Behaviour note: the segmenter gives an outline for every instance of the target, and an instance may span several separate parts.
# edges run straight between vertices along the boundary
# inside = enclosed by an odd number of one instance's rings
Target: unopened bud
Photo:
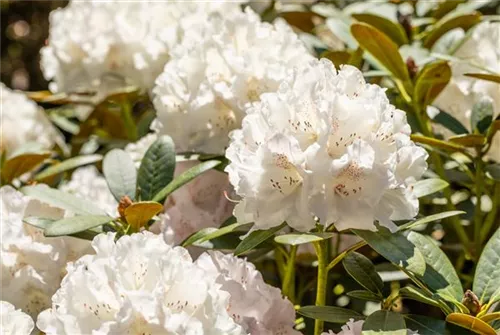
[[[462,304],[468,308],[471,314],[471,315],[475,316],[480,311],[481,307],[481,305],[478,298],[471,290],[467,290],[464,294],[464,296],[462,300]]]
[[[414,78],[418,72],[418,67],[412,57],[408,57],[406,61],[407,68],[410,76],[410,78]]]
[[[124,218],[125,216],[125,209],[131,205],[132,205],[133,202],[132,201],[128,196],[123,196],[120,200],[118,207],[118,211],[121,217]]]

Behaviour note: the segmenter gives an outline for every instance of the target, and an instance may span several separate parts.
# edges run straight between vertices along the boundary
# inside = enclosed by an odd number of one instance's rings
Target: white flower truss
[[[0,95],[1,115],[0,126],[2,133],[0,140],[0,151],[5,150],[10,154],[27,142],[35,142],[45,149],[49,149],[53,147],[59,137],[59,135],[46,116],[41,108],[37,106],[35,102],[29,99],[22,93],[11,90],[2,83],[0,83]]]
[[[202,254],[195,263],[212,275],[217,277],[217,283],[221,284],[221,289],[228,292],[230,296],[228,311],[237,323],[243,326],[245,333],[253,335],[300,335],[301,333],[293,329],[295,318],[295,312],[292,303],[287,299],[283,297],[279,289],[265,283],[261,274],[252,263],[229,254],[225,255],[217,251]]]
[[[58,288],[65,269],[66,263],[79,257],[85,252],[88,244],[71,237],[53,238],[44,238],[42,230],[23,223],[23,219],[29,216],[36,216],[51,219],[61,219],[65,211],[47,206],[22,194],[9,186],[4,186],[0,188],[1,208],[1,247],[0,251],[1,271],[1,282],[0,299],[9,302],[26,313],[34,317],[42,310],[50,306],[50,298]]]
[[[157,112],[157,119],[152,128],[172,137],[178,151],[193,151],[222,154],[228,144],[228,133],[232,130],[240,127],[245,108],[258,99],[262,93],[276,91],[288,68],[310,61],[312,57],[297,36],[284,21],[278,20],[273,25],[261,22],[259,16],[247,8],[246,12],[235,12],[231,14],[213,14],[208,21],[193,28],[180,45],[172,51],[172,58],[156,81],[156,85],[153,90],[154,102]]]
[[[226,309],[229,301],[229,294],[221,289],[215,278],[193,263],[187,251],[180,247],[170,247],[163,241],[162,237],[148,232],[125,236],[115,242],[115,233],[97,235],[92,244],[97,254],[84,256],[75,263],[68,266],[68,273],[62,282],[61,287],[52,298],[52,308],[40,313],[37,322],[37,327],[48,335],[57,334],[159,334],[244,335],[243,329],[231,318]]]
[[[314,216],[324,225],[334,224],[340,230],[350,228],[375,229],[374,220],[390,228],[396,228],[391,220],[411,219],[418,213],[418,200],[413,194],[411,184],[423,174],[427,167],[425,150],[415,145],[410,139],[410,128],[407,123],[405,113],[390,104],[383,89],[378,86],[365,83],[362,73],[352,66],[344,66],[337,72],[331,62],[324,59],[320,61],[315,60],[292,71],[276,93],[263,94],[260,101],[248,109],[241,130],[235,130],[231,135],[231,143],[225,155],[231,162],[226,169],[237,194],[243,198],[234,211],[239,222],[255,222],[255,228],[260,229],[276,226],[286,221],[292,227],[301,231],[308,231],[315,226]]]
[[[208,14],[213,11],[227,12],[240,10],[238,2],[225,2],[147,1],[126,1],[114,0],[110,1],[91,0],[87,1],[72,1],[65,7],[53,11],[50,16],[50,28],[47,46],[41,50],[41,63],[45,78],[52,81],[50,89],[57,92],[96,88],[98,85],[101,90],[105,87],[110,89],[123,86],[126,81],[141,88],[149,90],[169,58],[170,49],[182,39],[183,31],[196,22],[203,21]]]
[[[69,181],[59,187],[60,190],[90,201],[96,204],[96,206],[103,210],[110,215],[114,216],[118,216],[118,209],[117,211],[118,204],[111,192],[104,177],[100,174],[95,166],[88,166],[84,167],[80,167],[74,171]]]
[[[0,301],[0,328],[2,335],[30,335],[34,327],[34,323],[31,317],[20,310],[16,310],[13,305],[5,301]]]
[[[446,87],[433,103],[439,108],[451,114],[464,124],[468,128],[470,128],[470,117],[473,106],[483,99],[487,99],[491,101],[493,106],[495,116],[500,115],[500,85],[496,83],[464,76],[465,73],[500,73],[500,22],[485,22],[474,27],[470,35],[468,34],[463,38],[462,42],[453,54],[456,59],[451,62],[452,74],[452,78]],[[500,161],[500,138],[497,134],[496,139],[496,147],[489,151]]]

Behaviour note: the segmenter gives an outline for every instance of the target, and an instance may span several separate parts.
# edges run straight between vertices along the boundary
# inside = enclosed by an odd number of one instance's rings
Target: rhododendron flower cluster
[[[30,335],[34,328],[34,322],[29,315],[25,314],[21,310],[17,309],[11,304],[4,301],[0,301],[0,328],[3,334]]]
[[[418,213],[418,202],[412,191],[412,183],[419,179],[426,169],[427,152],[410,141],[410,129],[404,113],[390,104],[382,88],[366,83],[361,72],[352,66],[343,66],[338,72],[328,60],[311,62],[294,70],[281,84],[277,93],[262,94],[260,101],[248,109],[241,130],[235,130],[231,135],[231,143],[226,153],[231,163],[226,169],[238,195],[243,198],[233,212],[240,222],[255,222],[255,227],[261,229],[279,225],[285,221],[294,228],[301,231],[307,231],[315,227],[315,216],[325,226],[334,223],[338,230],[350,228],[375,229],[374,219],[387,227],[394,228],[393,220],[410,219]]]

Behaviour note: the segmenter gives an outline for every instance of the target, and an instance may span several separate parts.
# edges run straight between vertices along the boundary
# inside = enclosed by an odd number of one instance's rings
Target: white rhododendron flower
[[[50,298],[57,289],[64,274],[66,263],[80,257],[86,250],[87,242],[70,237],[52,238],[45,238],[41,230],[27,224],[23,223],[23,219],[30,216],[36,216],[51,219],[61,219],[65,211],[47,206],[22,194],[9,186],[4,186],[0,188],[1,208],[1,250],[0,254],[1,266],[1,282],[0,299],[9,302],[26,313],[34,317],[42,310],[50,306]]]
[[[230,254],[226,255],[216,251],[205,253],[198,258],[195,263],[212,275],[217,277],[217,283],[221,285],[221,289],[230,293],[230,298],[228,312],[238,324],[242,325],[246,333],[253,335],[300,335],[301,333],[293,329],[295,321],[295,312],[292,303],[282,295],[279,289],[265,283],[260,273],[253,264]]]
[[[161,72],[169,57],[170,49],[180,41],[184,33],[193,23],[204,20],[211,11],[227,12],[240,10],[238,2],[134,1],[107,1],[91,0],[89,1],[71,1],[66,7],[53,11],[50,16],[50,29],[47,44],[41,51],[41,63],[45,78],[52,81],[51,89],[58,92],[99,87],[100,91],[123,86],[126,82],[147,90],[151,88],[155,79]]]
[[[30,335],[34,328],[34,322],[30,316],[17,309],[11,304],[5,301],[0,301],[0,330],[3,335]]]
[[[40,313],[37,322],[38,328],[47,334],[121,334],[126,332],[136,334],[192,334],[229,335],[244,334],[243,329],[231,318],[226,309],[229,301],[229,294],[221,289],[215,278],[193,263],[187,251],[180,247],[172,248],[163,241],[162,237],[148,232],[121,237],[116,243],[114,233],[97,235],[92,244],[97,254],[85,256],[68,267],[68,273],[62,282],[61,287],[52,298],[52,308]]]
[[[118,204],[111,192],[104,177],[99,173],[96,167],[91,165],[92,166],[81,167],[75,170],[72,175],[70,180],[65,184],[61,185],[59,188],[63,191],[85,199],[96,204],[97,207],[103,210],[110,215],[114,216],[118,216],[117,208]]]
[[[364,323],[364,320],[354,321],[354,319],[349,319],[351,320],[341,327],[342,330],[338,333],[335,333],[332,331],[322,333],[322,335],[361,335],[362,333],[362,327]]]
[[[418,200],[413,194],[411,184],[422,175],[426,168],[427,153],[410,140],[410,129],[404,112],[390,104],[383,89],[378,86],[365,83],[362,73],[352,66],[344,66],[337,72],[331,62],[323,59],[295,69],[281,85],[277,93],[262,94],[260,102],[249,108],[241,130],[234,131],[231,135],[232,141],[226,153],[231,162],[226,169],[237,194],[244,198],[236,207],[234,213],[239,222],[255,222],[255,229],[265,229],[286,222],[296,230],[306,231],[315,227],[315,215],[324,226],[333,223],[340,230],[351,228],[375,229],[374,220],[390,228],[396,228],[392,221],[412,218],[418,213]]]
[[[464,40],[453,54],[456,59],[451,62],[452,74],[451,80],[434,102],[437,107],[452,115],[468,128],[470,128],[470,117],[473,106],[483,99],[487,99],[492,103],[493,107],[494,117],[500,114],[500,85],[491,81],[481,80],[465,76],[464,73],[500,73],[500,22],[484,22],[473,28],[472,33],[466,35]],[[496,146],[490,150],[491,154],[495,156],[496,159],[500,160],[500,137],[497,135],[494,141]]]
[[[44,148],[49,149],[54,146],[59,137],[58,133],[44,113],[43,109],[37,106],[35,102],[29,99],[22,93],[11,90],[2,83],[0,83],[0,102],[1,114],[0,125],[2,132],[0,139],[0,151],[5,150],[10,154],[27,142],[35,142]]]
[[[241,126],[241,121],[245,114],[244,110],[260,97],[262,93],[276,91],[288,68],[308,62],[312,57],[294,32],[284,21],[278,20],[273,25],[261,22],[258,15],[247,8],[246,12],[237,12],[230,14],[213,14],[208,22],[195,27],[178,47],[172,51],[172,60],[166,64],[164,71],[158,78],[154,90],[154,102],[157,112],[157,120],[153,125],[153,129],[172,137],[179,152],[193,151],[222,154],[228,144],[228,132]]]
[[[151,133],[144,136],[136,142],[129,143],[125,146],[124,151],[128,153],[134,162],[138,169],[142,160],[145,154],[151,145],[158,139],[158,135],[155,133]]]

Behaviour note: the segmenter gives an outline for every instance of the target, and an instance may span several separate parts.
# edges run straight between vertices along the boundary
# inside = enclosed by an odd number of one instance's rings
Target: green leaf
[[[486,314],[480,317],[481,320],[487,323],[489,323],[496,320],[500,320],[500,312],[494,312],[492,313]]]
[[[16,156],[8,159],[4,164],[1,172],[3,180],[7,183],[27,172],[30,171],[39,165],[46,159],[51,156],[51,153],[44,152],[46,153],[27,153]]]
[[[35,217],[27,217],[23,219],[23,222],[40,229],[44,230],[53,223],[58,220]],[[100,233],[99,229],[92,229],[88,230],[69,235],[68,236],[92,241],[91,240]]]
[[[377,302],[381,302],[383,299],[383,297],[379,295],[373,293],[369,291],[363,290],[355,290],[346,293],[348,297],[356,298],[362,300],[372,301]]]
[[[65,117],[56,113],[50,113],[49,115],[49,119],[57,126],[63,130],[69,133],[74,135],[78,133],[80,129],[80,128],[77,124],[70,121]]]
[[[500,75],[489,74],[479,73],[467,73],[463,75],[466,76],[478,79],[494,82],[496,83],[500,83]]]
[[[476,268],[473,285],[473,291],[478,297],[481,303],[482,304],[487,303],[499,285],[500,281],[500,230],[499,228],[490,239],[484,248]]]
[[[376,28],[382,32],[390,38],[394,42],[399,46],[409,43],[406,33],[401,25],[394,22],[383,17],[371,14],[353,14],[350,16],[354,17],[358,21],[366,23]]]
[[[432,290],[436,292],[439,296],[445,295],[453,297],[458,301],[461,301],[463,294],[463,289],[459,278],[453,266],[447,256],[435,243],[430,237],[422,235],[413,231],[408,234],[408,240],[418,247],[424,257],[427,266],[423,278],[423,282]]]
[[[287,225],[284,223],[280,225],[266,230],[255,230],[250,233],[238,246],[234,251],[234,255],[237,256],[242,254],[254,248],[267,240],[273,236],[277,232]]]
[[[348,52],[344,51],[326,51],[320,55],[320,58],[326,58],[330,60],[334,64],[336,68],[337,68],[341,67],[339,66],[348,63],[351,56]]]
[[[461,135],[453,136],[448,139],[451,142],[459,144],[465,147],[482,147],[485,143],[486,145],[486,137],[480,134],[463,134]]]
[[[102,216],[77,216],[66,218],[56,221],[45,229],[44,235],[49,237],[62,236],[69,235],[77,233],[111,222],[113,218],[106,216]]]
[[[491,124],[493,120],[493,100],[488,97],[482,97],[478,102],[473,105],[471,116],[471,129],[475,132],[480,134],[485,133]]]
[[[413,331],[418,331],[419,334],[437,335],[441,335],[445,334],[446,322],[442,320],[434,319],[427,317],[419,315],[404,315],[406,326]]]
[[[293,245],[297,245],[304,244],[331,238],[335,234],[331,233],[302,233],[304,234],[296,233],[286,234],[277,236],[274,238],[275,242],[282,244]]]
[[[410,285],[400,289],[399,292],[402,297],[421,302],[422,303],[426,304],[440,308],[441,307],[438,301],[437,302],[434,298],[415,286]]]
[[[411,137],[412,140],[417,143],[426,144],[437,148],[442,149],[453,152],[462,152],[466,151],[466,148],[460,145],[453,143],[428,137],[425,136],[412,134]]]
[[[350,252],[343,260],[343,265],[346,270],[352,278],[356,280],[360,285],[371,292],[381,294],[384,284],[380,276],[376,271],[374,266],[372,262],[362,254],[355,252]]]
[[[496,331],[490,326],[486,323],[478,318],[474,317],[475,316],[459,313],[451,313],[446,317],[446,321],[459,326],[470,330],[478,334],[485,335],[497,335]]]
[[[137,184],[140,189],[141,201],[149,200],[154,200],[156,194],[171,182],[174,176],[175,164],[175,149],[173,141],[169,136],[164,135],[158,138],[150,147],[142,159],[137,178]]]
[[[409,241],[405,236],[397,232],[392,234],[386,227],[378,227],[380,231],[376,232],[365,230],[353,229],[354,233],[366,241],[375,251],[397,266],[407,270],[417,275],[422,276],[425,272],[425,260],[422,254],[416,246]]]
[[[297,312],[302,315],[309,318],[320,320],[328,322],[341,324],[346,323],[351,319],[358,320],[364,319],[364,316],[350,309],[330,306],[302,306]]]
[[[368,316],[364,323],[362,327],[362,335],[375,335],[377,334],[382,335],[406,335],[407,333],[405,321],[402,315],[398,313],[380,310],[375,312]]]
[[[443,126],[449,130],[456,134],[468,134],[469,132],[462,124],[461,122],[451,115],[443,111],[440,111],[432,120],[432,121],[442,125]]]
[[[157,214],[163,210],[163,205],[159,203],[150,201],[146,201],[144,202],[140,202],[134,203],[127,207],[124,212],[126,221],[130,225],[133,232],[138,232],[143,227]]]
[[[217,160],[211,160],[199,164],[191,168],[184,172],[176,178],[170,183],[158,192],[157,193],[152,200],[159,202],[163,202],[169,195],[180,187],[189,182],[201,174],[221,164],[221,162]]]
[[[113,149],[106,154],[103,161],[103,173],[106,179],[109,188],[115,199],[119,202],[123,196],[128,196],[131,200],[135,200],[137,172],[133,161],[128,153],[120,149]]]
[[[425,65],[419,72],[415,81],[414,102],[424,111],[427,106],[430,105],[439,94],[447,85],[451,77],[451,69],[447,61],[436,61]]]
[[[94,203],[56,189],[50,188],[45,185],[36,185],[32,186],[27,186],[20,189],[20,191],[24,194],[49,205],[55,207],[67,210],[75,214],[82,215],[103,215],[107,214]]]
[[[424,40],[423,45],[426,49],[431,49],[435,42],[442,36],[447,32],[451,30],[459,27],[465,30],[467,30],[477,24],[481,21],[481,14],[476,12],[471,14],[447,16],[440,20],[434,24],[434,28],[427,36]]]
[[[435,221],[454,216],[462,214],[463,214],[467,213],[463,211],[446,211],[448,212],[444,212],[436,214],[435,214],[419,219],[415,221],[411,221],[400,226],[399,227],[398,231],[410,230],[427,223]]]
[[[94,154],[96,155],[86,155],[74,157],[61,162],[58,162],[51,166],[45,169],[34,177],[35,180],[39,181],[66,171],[74,169],[81,166],[98,162],[102,160],[102,155]]]
[[[437,178],[430,178],[428,179],[421,180],[413,184],[413,190],[416,197],[419,198],[438,192],[449,186],[447,182],[441,179]]]
[[[225,235],[231,233],[240,228],[249,226],[251,224],[244,224],[235,223],[219,228],[212,228],[212,227],[201,229],[200,231],[196,232],[189,236],[186,240],[181,243],[181,246],[185,247],[196,244],[197,245]]]
[[[371,54],[390,72],[398,79],[404,82],[410,82],[410,79],[407,68],[399,52],[397,44],[395,43],[383,33],[374,27],[364,23],[355,23],[351,25],[351,32],[354,37],[362,48]]]
[[[486,166],[485,169],[488,173],[491,178],[497,181],[500,181],[500,164],[490,164]]]

